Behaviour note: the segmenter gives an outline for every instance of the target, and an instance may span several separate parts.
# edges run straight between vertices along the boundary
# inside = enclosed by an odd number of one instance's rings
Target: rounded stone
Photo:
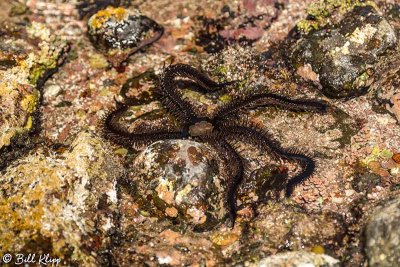
[[[209,147],[204,144],[188,140],[169,140],[155,142],[140,153],[134,162],[134,166],[129,178],[135,181],[137,189],[137,197],[140,207],[159,217],[166,217],[182,224],[194,226],[198,229],[208,229],[219,223],[227,213],[225,206],[225,195],[227,190],[225,181],[220,176],[218,170],[218,165],[215,154]]]
[[[377,208],[374,214],[371,218],[366,228],[366,251],[369,261],[369,266],[399,266],[400,262],[400,233],[399,229],[400,213],[400,198],[387,203],[382,207]]]
[[[104,53],[107,58],[114,66],[118,66],[133,53],[159,39],[163,33],[163,28],[153,20],[143,15],[137,10],[131,10],[120,7],[117,8],[110,6],[105,9],[99,11],[88,19],[88,30],[89,38],[94,46],[100,51]]]
[[[344,98],[356,96],[366,93],[371,84],[374,82],[374,65],[379,62],[381,56],[390,48],[394,47],[397,41],[396,33],[387,20],[379,14],[375,8],[371,6],[357,6],[347,14],[337,25],[330,25],[310,33],[299,40],[294,47],[292,58],[293,63],[296,68],[301,68],[308,64],[311,66],[313,71],[317,73],[320,81],[323,87],[322,92],[327,96],[333,98]]]

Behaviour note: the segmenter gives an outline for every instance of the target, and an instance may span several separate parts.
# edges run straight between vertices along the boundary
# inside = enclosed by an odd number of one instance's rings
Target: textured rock
[[[339,217],[329,214],[311,214],[304,211],[297,207],[271,202],[267,204],[260,204],[255,213],[259,215],[249,224],[248,229],[249,233],[248,236],[250,244],[246,246],[252,248],[247,251],[242,251],[242,254],[252,258],[257,258],[261,254],[266,252],[271,253],[276,253],[276,248],[295,250],[299,250],[303,249],[310,250],[318,246],[324,246],[328,247],[336,245],[336,241],[344,234],[343,223]]]
[[[259,264],[249,265],[254,267],[258,266],[261,267],[279,267],[283,266],[298,267],[309,267],[313,266],[318,267],[339,267],[341,263],[337,260],[327,255],[321,254],[312,253],[303,251],[295,251],[293,252],[282,253],[275,255],[271,256],[261,260]]]
[[[209,148],[203,144],[192,141],[182,140],[173,140],[156,142],[148,147],[135,159],[134,168],[128,180],[136,182],[139,197],[142,208],[158,213],[158,217],[166,217],[201,228],[214,226],[224,217],[227,211],[224,206],[226,187],[225,183],[218,174],[218,165],[214,158],[215,156]]]
[[[337,25],[330,25],[312,32],[303,38],[296,44],[293,54],[293,62],[296,68],[300,68],[309,63],[314,71],[319,75],[319,79],[323,87],[322,92],[326,95],[333,98],[349,97],[359,95],[365,93],[373,81],[374,65],[379,61],[379,57],[396,44],[397,40],[395,32],[386,19],[379,15],[375,9],[371,6],[356,6],[353,10],[346,15]]]
[[[54,257],[58,257],[67,262],[89,266],[97,266],[105,260],[100,255],[110,242],[109,234],[115,227],[115,218],[117,203],[116,180],[121,174],[122,167],[110,157],[111,151],[107,149],[102,141],[90,133],[81,132],[72,143],[70,150],[59,149],[55,151],[45,148],[40,148],[9,166],[1,177],[0,196],[0,255],[6,252],[13,253],[37,253],[49,253]]]
[[[366,251],[369,261],[369,266],[400,266],[400,229],[399,225],[400,217],[400,199],[395,200],[387,203],[383,207],[379,207],[371,218],[366,229]]]
[[[163,33],[163,28],[153,20],[145,16],[141,15],[139,11],[135,10],[129,10],[122,7],[115,8],[110,6],[110,7],[99,11],[90,18],[88,22],[88,31],[90,39],[95,47],[104,53],[107,58],[113,65],[117,67],[133,53],[159,39]]]
[[[2,103],[0,107],[0,153],[2,148],[9,146],[16,138],[29,132],[34,128],[35,120],[34,115],[37,110],[40,97],[40,89],[46,79],[63,61],[68,47],[66,42],[51,34],[50,30],[45,25],[34,22],[25,28],[14,24],[5,22],[1,26],[1,35],[2,41],[0,45],[0,102]]]

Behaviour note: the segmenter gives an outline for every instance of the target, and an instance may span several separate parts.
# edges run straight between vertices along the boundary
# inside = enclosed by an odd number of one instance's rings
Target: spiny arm
[[[159,140],[172,139],[179,139],[186,138],[187,134],[183,131],[174,131],[170,129],[158,129],[154,127],[145,132],[138,133],[130,132],[123,127],[117,124],[115,120],[127,110],[129,106],[122,106],[105,115],[102,119],[101,128],[102,126],[102,132],[104,136],[112,141],[121,145],[128,145],[136,148]]]
[[[204,142],[208,143],[215,148],[218,153],[223,160],[225,165],[230,172],[231,179],[229,183],[227,195],[227,202],[229,213],[230,225],[233,229],[235,222],[236,218],[237,202],[237,193],[239,186],[243,180],[244,172],[244,167],[242,161],[240,157],[233,147],[225,140],[217,136],[209,136],[201,138]]]
[[[317,100],[309,99],[291,99],[287,97],[282,96],[271,93],[261,93],[247,96],[243,98],[238,98],[222,106],[216,110],[213,117],[217,120],[223,120],[225,117],[230,116],[235,114],[239,111],[245,109],[254,109],[260,107],[269,107],[274,106],[276,107],[293,111],[302,111],[323,113],[326,112],[329,106],[325,102]]]
[[[315,163],[313,159],[308,156],[303,154],[297,149],[284,149],[265,132],[252,126],[248,125],[245,126],[241,125],[224,126],[222,129],[227,135],[228,137],[233,138],[244,140],[242,141],[250,143],[261,149],[263,149],[272,152],[276,156],[280,157],[284,159],[291,160],[298,162],[302,167],[302,171],[290,179],[287,184],[285,194],[287,198],[292,194],[295,187],[307,179],[311,176],[315,168]]]

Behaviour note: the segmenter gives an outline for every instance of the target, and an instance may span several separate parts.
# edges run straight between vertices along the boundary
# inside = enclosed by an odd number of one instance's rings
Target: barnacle
[[[106,137],[120,144],[138,147],[152,143],[159,140],[178,139],[192,139],[206,143],[215,148],[223,162],[230,178],[226,200],[227,207],[229,211],[231,225],[233,226],[236,218],[236,198],[238,187],[242,183],[245,173],[245,165],[235,146],[236,141],[248,143],[263,151],[270,153],[275,157],[294,161],[302,165],[302,171],[290,179],[286,185],[286,197],[290,196],[296,186],[312,175],[316,164],[313,159],[295,148],[289,149],[282,148],[278,142],[264,129],[243,119],[238,116],[241,111],[263,107],[276,107],[296,111],[304,111],[324,113],[328,108],[327,104],[321,101],[306,99],[293,99],[270,93],[255,94],[237,98],[221,106],[210,116],[204,116],[197,113],[189,101],[185,100],[179,88],[193,85],[197,91],[208,93],[220,90],[235,82],[221,83],[216,83],[206,75],[188,65],[182,64],[175,64],[166,68],[161,76],[158,90],[159,100],[169,113],[173,115],[181,124],[181,128],[177,129],[165,126],[158,128],[154,126],[142,127],[141,131],[130,132],[118,124],[119,117],[128,109],[129,105],[119,103],[116,109],[107,114],[103,120],[103,132]]]

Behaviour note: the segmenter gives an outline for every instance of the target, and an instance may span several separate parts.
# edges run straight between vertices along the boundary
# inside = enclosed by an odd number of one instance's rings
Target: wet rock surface
[[[49,32],[68,42],[71,47],[63,66],[49,78],[43,88],[43,101],[38,104],[42,118],[39,132],[32,138],[17,144],[33,150],[17,159],[8,157],[9,166],[1,173],[0,197],[2,214],[8,215],[0,218],[0,248],[9,248],[12,253],[47,252],[52,256],[62,258],[64,265],[130,266],[259,266],[260,261],[269,264],[274,257],[287,259],[314,258],[298,265],[322,264],[326,254],[337,260],[344,266],[368,266],[369,260],[365,232],[375,207],[398,197],[400,186],[400,126],[397,116],[400,60],[397,46],[390,47],[390,26],[396,33],[400,32],[400,21],[395,0],[379,1],[312,1],[288,0],[266,1],[247,0],[231,1],[192,0],[184,1],[159,0],[155,1],[103,0],[66,1],[36,0],[20,5],[0,0],[0,20],[8,16],[18,21],[22,35],[4,34],[0,46],[6,47],[20,39],[23,47],[8,50],[1,62],[1,71],[20,70],[18,51],[28,49],[28,58],[47,46],[23,41],[29,25],[38,24],[40,39]],[[221,223],[201,229],[185,211],[197,198],[199,192],[217,176],[222,177],[227,168],[218,168],[221,162],[210,147],[194,143],[199,161],[197,167],[192,164],[187,149],[176,151],[175,146],[158,147],[157,157],[165,163],[156,162],[155,158],[128,145],[108,144],[100,137],[83,135],[89,145],[72,145],[76,136],[88,130],[101,133],[99,122],[106,112],[115,108],[115,101],[130,100],[132,105],[119,120],[124,128],[132,132],[164,126],[179,127],[180,123],[162,109],[154,92],[157,80],[164,67],[177,63],[186,63],[202,71],[218,82],[239,81],[221,92],[205,94],[183,89],[184,98],[195,107],[196,112],[209,113],[236,97],[254,93],[273,93],[295,99],[304,98],[326,100],[331,107],[327,115],[291,111],[269,107],[242,113],[243,118],[267,131],[284,147],[303,151],[315,160],[316,168],[312,176],[296,188],[291,198],[285,198],[281,192],[286,180],[300,171],[300,165],[295,162],[277,159],[267,152],[256,149],[245,142],[234,142],[246,166],[246,177],[238,192],[238,216],[234,228],[229,228],[219,216],[227,214],[219,200],[225,198],[226,188],[218,193],[218,201],[208,201],[200,209],[211,210]],[[349,49],[365,61],[367,75],[372,67],[370,91],[362,96],[347,99],[326,99],[321,92],[321,74],[309,63],[294,69],[287,63],[292,51],[287,49],[287,39],[292,40],[296,24],[302,32],[304,40],[322,42],[324,38],[312,35],[321,30],[328,37],[333,31],[341,49],[347,39],[364,36],[364,44],[352,43]],[[111,50],[125,52],[135,48],[96,48],[88,37],[88,20],[91,15],[106,9],[109,4],[117,11],[119,6],[136,16],[137,10],[164,27],[165,32],[157,42],[132,54],[117,69],[109,66],[119,64],[127,54],[114,58],[108,54]],[[181,177],[191,177],[199,182],[182,201],[185,205],[166,205],[149,181],[157,182],[168,177],[191,187],[191,180],[182,181]],[[370,17],[358,14],[349,19],[355,7],[366,8],[366,4],[375,8]],[[146,195],[137,194],[140,181],[142,187],[155,194],[147,200]],[[15,100],[1,98],[1,108],[11,106]],[[6,151],[14,151],[16,144],[12,140]],[[121,44],[128,33],[115,39]],[[138,160],[155,163],[153,168]],[[6,157],[4,151],[0,151],[0,161]],[[343,25],[344,17],[353,24]],[[351,67],[349,74],[359,77]],[[110,13],[110,21],[119,21]],[[138,168],[141,164],[151,172]],[[19,76],[12,79],[19,84]],[[341,30],[350,32],[342,36]],[[194,141],[182,141],[186,145]]]
[[[322,92],[326,95],[333,98],[341,98],[355,96],[366,93],[368,89],[374,80],[374,66],[378,61],[380,56],[386,52],[390,48],[394,47],[397,41],[396,33],[388,21],[377,12],[373,6],[357,6],[351,11],[336,25],[329,26],[313,31],[297,43],[293,53],[294,66],[297,68],[309,63],[315,73],[316,72],[322,85]]]
[[[115,227],[115,216],[117,209],[117,194],[116,181],[122,174],[121,165],[109,156],[111,152],[99,137],[87,132],[82,132],[75,139],[70,147],[61,147],[56,150],[45,147],[41,147],[15,162],[0,176],[0,210],[3,214],[0,219],[0,253],[22,253],[26,255],[30,253],[42,254],[49,253],[62,260],[62,264],[70,263],[88,266],[98,266],[98,264],[106,264],[107,258],[103,254],[110,242],[110,235]]]
[[[400,264],[400,233],[399,229],[400,211],[400,198],[395,200],[391,201],[376,209],[369,222],[366,229],[366,251],[369,261],[369,266],[395,266]]]
[[[184,140],[159,141],[149,146],[135,158],[134,166],[128,180],[136,185],[135,194],[140,197],[139,202],[143,208],[151,212],[155,208],[157,209],[156,213],[162,218],[165,216],[178,222],[185,223],[196,226],[198,228],[209,228],[219,223],[226,214],[225,204],[224,203],[226,198],[225,193],[227,189],[226,183],[219,173],[218,168],[218,164],[215,158],[215,154],[211,149],[204,145],[193,141]]]
[[[117,67],[133,53],[152,43],[160,38],[163,33],[163,28],[153,20],[143,15],[137,10],[129,10],[122,7],[117,7],[115,8],[111,6],[99,11],[88,20],[88,31],[89,37],[95,47],[104,53],[109,61],[116,67]]]

